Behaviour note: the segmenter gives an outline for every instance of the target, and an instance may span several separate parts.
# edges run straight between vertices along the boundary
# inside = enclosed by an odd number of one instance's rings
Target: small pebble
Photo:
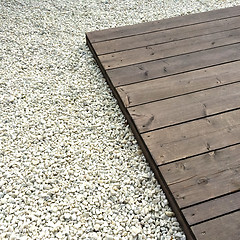
[[[95,231],[99,231],[99,230],[101,226],[99,224],[95,224],[94,227]]]
[[[133,236],[135,237],[136,236],[143,231],[142,230],[140,227],[137,227],[133,226],[132,228],[131,226],[131,231]]]
[[[174,212],[168,211],[165,212],[166,216],[171,217],[175,216]]]

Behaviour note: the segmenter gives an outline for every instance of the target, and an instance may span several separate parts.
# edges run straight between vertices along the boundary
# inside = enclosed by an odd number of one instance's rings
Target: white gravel
[[[0,0],[0,239],[108,239],[137,239],[184,240],[185,238],[176,219],[172,214],[165,196],[158,185],[131,132],[118,106],[85,43],[85,32],[105,28],[153,20],[240,4],[240,1],[210,1],[144,0],[138,1],[94,0],[41,0],[30,1],[24,0]]]

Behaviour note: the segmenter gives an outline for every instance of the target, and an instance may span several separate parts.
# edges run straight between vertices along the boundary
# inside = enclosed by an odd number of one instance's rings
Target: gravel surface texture
[[[153,0],[124,1],[108,0],[51,0],[34,1],[22,0],[0,0],[0,239],[99,239],[114,240],[135,239],[184,240],[185,238],[174,215],[169,207],[165,196],[155,179],[138,146],[135,139],[90,52],[85,43],[85,32],[112,27],[149,21],[236,5],[240,1],[172,0],[167,1]]]

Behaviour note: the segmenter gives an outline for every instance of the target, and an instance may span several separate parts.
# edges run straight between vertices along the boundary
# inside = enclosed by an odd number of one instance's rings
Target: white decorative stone
[[[166,211],[165,214],[166,216],[171,217],[175,216],[174,212],[168,211]]]
[[[12,233],[10,236],[9,240],[16,240],[17,238],[18,237],[14,234],[16,233]]]
[[[114,236],[110,235],[106,235],[106,240],[114,240]]]
[[[142,232],[142,228],[141,227],[137,227],[133,226],[131,228],[131,232],[133,236],[137,236],[138,234]]]
[[[71,214],[69,213],[65,213],[64,215],[64,219],[69,220],[70,220],[71,216]]]
[[[96,231],[100,231],[99,230],[101,226],[99,224],[95,224],[94,226],[94,230]]]
[[[62,239],[63,237],[62,233],[60,232],[59,231],[56,235],[56,236],[58,239]]]
[[[100,239],[114,240],[129,239],[173,239],[184,240],[185,236],[181,230],[165,196],[152,173],[122,113],[90,51],[86,45],[85,32],[149,21],[240,4],[236,1],[221,1],[213,0],[206,3],[197,0],[167,1],[151,0],[147,1],[110,1],[106,0],[80,1],[40,1],[27,1],[2,1],[7,3],[1,4],[0,73],[0,150],[1,154],[0,169],[0,239]]]

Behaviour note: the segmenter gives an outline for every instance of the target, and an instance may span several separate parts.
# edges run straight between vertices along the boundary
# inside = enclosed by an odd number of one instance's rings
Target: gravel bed
[[[169,207],[165,196],[155,179],[144,157],[111,92],[85,43],[85,32],[112,27],[160,19],[169,17],[236,5],[239,1],[227,1],[200,0],[183,1],[171,0],[167,1],[153,0],[144,1],[88,0],[37,0],[33,1],[23,0],[0,0],[0,239],[101,239],[112,240],[137,239],[182,240],[186,239],[174,215]]]

